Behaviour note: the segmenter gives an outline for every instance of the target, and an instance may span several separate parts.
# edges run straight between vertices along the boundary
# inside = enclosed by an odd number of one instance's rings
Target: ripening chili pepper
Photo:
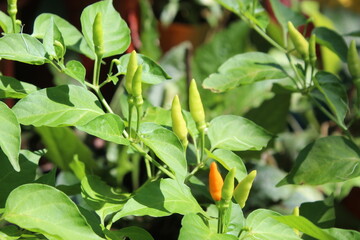
[[[196,83],[194,79],[190,82],[189,91],[189,106],[190,112],[197,126],[197,128],[200,132],[204,132],[204,131],[206,127],[204,110],[201,98],[199,93],[197,87]]]
[[[232,168],[228,173],[225,178],[224,183],[222,189],[222,196],[221,196],[225,203],[225,207],[228,207],[228,205],[232,198],[234,191],[234,181],[236,170],[236,168]]]
[[[7,11],[10,16],[16,16],[18,10],[17,9],[17,0],[7,0]]]
[[[171,111],[172,123],[172,127],[174,132],[180,140],[185,148],[187,147],[188,143],[187,137],[188,133],[188,131],[185,120],[182,114],[182,111],[180,102],[178,96],[176,95],[173,100],[172,105]]]
[[[132,81],[132,89],[134,100],[134,102],[136,106],[140,106],[143,104],[142,89],[142,65],[139,65],[137,68]]]
[[[209,189],[211,196],[214,201],[220,201],[221,199],[222,190],[223,184],[223,179],[219,171],[215,162],[212,162],[210,165],[209,180]]]
[[[315,67],[317,58],[316,51],[316,35],[314,34],[312,34],[309,40],[309,60],[312,67]]]
[[[290,38],[293,43],[295,48],[301,55],[304,59],[308,59],[309,53],[309,44],[302,34],[297,30],[291,22],[288,22],[288,29]]]
[[[352,40],[349,47],[348,52],[347,59],[348,67],[349,71],[353,78],[355,80],[359,79],[360,81],[360,60],[356,46],[356,44],[355,40]]]
[[[240,206],[242,208],[244,207],[249,195],[252,185],[253,182],[256,176],[256,170],[254,170],[248,174],[237,186],[234,191],[234,197],[237,202]]]
[[[95,54],[96,54],[98,58],[101,58],[103,56],[104,52],[104,40],[102,22],[102,13],[100,12],[96,14],[93,24],[93,39]]]
[[[125,87],[128,93],[128,94],[132,95],[132,82],[133,78],[138,66],[137,55],[136,51],[134,50],[133,50],[130,55],[129,61],[127,67],[127,71],[125,77]]]

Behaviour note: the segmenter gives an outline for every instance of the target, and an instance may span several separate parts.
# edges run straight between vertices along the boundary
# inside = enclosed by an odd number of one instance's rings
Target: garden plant
[[[180,71],[183,66],[176,60],[176,54],[183,55],[186,44],[179,46],[157,62],[151,50],[126,52],[130,43],[130,29],[113,6],[112,0],[99,1],[86,7],[81,14],[81,31],[66,20],[54,14],[44,13],[36,17],[32,33],[23,33],[21,20],[17,19],[17,0],[8,0],[7,13],[0,12],[0,25],[4,35],[0,39],[0,59],[34,65],[47,65],[56,76],[68,77],[68,82],[41,89],[36,85],[36,81],[51,81],[37,78],[34,85],[10,76],[0,75],[0,121],[0,239],[38,239],[69,240],[114,239],[149,240],[155,238],[145,224],[157,219],[180,216],[181,224],[172,234],[175,239],[185,240],[194,239],[263,239],[274,240],[319,239],[323,240],[360,239],[358,219],[343,214],[338,204],[348,196],[353,187],[359,186],[360,158],[358,123],[360,116],[360,60],[355,40],[360,34],[356,32],[344,36],[324,24],[320,12],[311,11],[314,2],[302,2],[304,14],[275,0],[268,1],[274,14],[268,14],[258,0],[217,0],[218,4],[236,17],[233,23],[196,51],[191,64],[194,76],[189,79],[175,75],[170,66]],[[245,47],[250,32],[268,48]],[[93,69],[86,69],[80,60],[70,56],[80,55],[93,61]],[[54,166],[47,172],[40,171],[39,161],[44,158]],[[29,147],[29,136],[37,136],[42,148]],[[103,152],[90,148],[87,139],[99,141]],[[165,100],[156,106],[151,98],[163,94]],[[116,89],[114,96],[104,96],[104,87]],[[15,98],[15,105],[10,107],[4,102]],[[176,92],[166,89],[167,81]],[[148,1],[139,1],[145,7]]]

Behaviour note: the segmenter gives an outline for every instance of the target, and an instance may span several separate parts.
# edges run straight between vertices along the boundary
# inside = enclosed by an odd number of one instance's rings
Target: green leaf
[[[318,239],[325,240],[335,240],[338,238],[335,238],[330,235],[321,229],[305,218],[301,216],[274,216],[273,218],[278,221],[282,223],[286,224],[293,228],[297,229],[302,232],[308,235]]]
[[[172,179],[160,179],[153,182],[149,182],[140,187],[128,201],[120,212],[115,215],[113,219],[114,222],[123,217],[131,215],[140,216],[148,215],[154,217],[167,216],[176,213],[184,215],[190,213],[203,213],[205,214],[200,206],[192,195],[190,189],[184,184]]]
[[[51,58],[60,59],[65,55],[66,48],[63,37],[62,36],[60,31],[55,23],[53,18],[51,18],[49,24],[48,29],[45,34],[43,40],[43,44],[45,49],[50,56]]]
[[[0,39],[0,57],[4,59],[12,60],[36,65],[40,65],[44,64],[47,60],[46,56],[46,52],[43,46],[40,41],[30,35],[17,33],[18,34],[8,34],[1,38]]]
[[[85,70],[85,68],[79,61],[73,60],[70,61],[66,63],[66,68],[64,69],[64,73],[78,81],[83,84],[85,83],[86,68]]]
[[[358,239],[360,239],[360,232],[358,231],[346,229],[332,228],[328,229],[323,229],[323,231],[327,233],[333,237],[332,239],[341,240]]]
[[[274,219],[275,217],[279,217],[281,215],[273,211],[268,210],[264,209],[259,209],[250,213],[246,220],[246,227],[251,230],[244,232],[240,237],[241,240],[255,239],[268,240],[280,239],[293,240],[297,240],[302,239],[298,236],[297,236],[292,228]]]
[[[287,184],[304,184],[317,185],[332,182],[342,182],[352,178],[360,176],[360,170],[359,166],[360,162],[360,150],[352,141],[340,136],[331,136],[318,139],[314,142],[310,144],[301,151],[296,159],[295,164],[288,175],[278,183],[278,187]]]
[[[239,182],[245,177],[247,176],[247,171],[245,166],[244,163],[240,157],[231,151],[223,149],[216,149],[215,151],[211,153],[210,151],[206,150],[207,155],[218,162],[225,168],[228,170],[233,169],[231,168],[236,168],[236,172],[235,177]]]
[[[238,116],[230,115],[224,115],[217,117],[211,121],[208,130],[208,136],[210,140],[212,149],[218,148],[235,151],[256,150],[260,150],[265,147],[272,136],[265,130],[251,121],[242,117]]]
[[[20,123],[25,125],[44,126],[56,127],[63,126],[80,126],[85,124],[104,113],[96,96],[84,88],[79,86],[71,85],[63,85],[61,86],[53,87],[39,90],[30,94],[26,97],[20,100],[13,108],[13,110],[17,117]]]
[[[56,174],[57,170],[56,168],[52,168],[51,171],[43,175],[35,181],[35,183],[39,183],[44,184],[55,187],[56,183]]]
[[[215,0],[225,8],[232,12],[238,14],[236,15],[240,15],[241,11],[240,13],[240,5],[237,1],[229,0]]]
[[[318,227],[325,228],[333,227],[335,223],[336,217],[333,198],[332,198],[327,199],[322,201],[308,202],[301,204],[300,209],[301,216],[302,216],[309,220],[318,226]]]
[[[153,123],[144,123],[140,125],[140,138],[143,143],[147,146],[173,171],[178,179],[184,180],[187,173],[187,163],[185,157],[185,153],[182,145],[177,136],[171,131],[165,128],[160,126]]]
[[[0,139],[0,148],[8,158],[13,167],[16,171],[20,171],[19,160],[19,154],[21,141],[20,138],[21,131],[20,126],[16,117],[12,110],[3,102],[0,101],[0,136],[2,136]]]
[[[36,129],[37,132],[41,137],[43,143],[46,147],[48,151],[46,154],[47,158],[56,164],[60,168],[64,170],[69,170],[69,164],[73,159],[76,154],[80,161],[84,162],[88,170],[89,169],[93,169],[96,165],[94,160],[92,157],[92,153],[90,149],[78,138],[70,128],[59,128],[41,127]]]
[[[311,33],[316,35],[316,42],[321,45],[326,47],[332,51],[339,56],[341,60],[345,63],[347,62],[347,54],[348,48],[346,43],[342,36],[340,35],[336,32],[335,31],[325,27],[316,27]]]
[[[145,115],[142,120],[142,122],[149,122],[156,123],[156,124],[168,127],[171,127],[172,125],[171,112],[170,110],[167,110],[161,107],[148,107],[146,110]]]
[[[283,30],[287,32],[287,22],[292,22],[294,26],[297,26],[302,25],[306,23],[306,18],[300,13],[293,11],[291,8],[287,7],[282,3],[278,0],[270,0],[271,6],[273,10],[277,20],[281,25]]]
[[[138,65],[143,65],[142,82],[150,84],[158,84],[168,79],[172,78],[162,69],[160,65],[159,65],[151,59],[141,54],[137,54]],[[119,74],[126,74],[128,62],[129,62],[130,54],[125,54],[127,55],[124,55],[119,58],[120,64],[117,65],[117,69]]]
[[[109,186],[104,182],[97,176],[93,175],[87,175],[82,179],[81,183],[81,187],[82,197],[91,208],[96,211],[100,218],[102,223],[109,214],[112,214],[121,210],[124,204],[128,198],[126,195],[117,193],[114,189]]]
[[[11,240],[20,239],[20,238],[23,233],[22,229],[20,229],[16,226],[12,225],[7,225],[9,226],[2,227],[2,229],[0,231],[0,239],[5,240]]]
[[[218,73],[214,73],[204,80],[203,85],[204,88],[216,92],[223,92],[241,85],[250,84],[259,81],[273,79],[277,79],[287,77],[283,70],[270,55],[264,53],[258,52],[251,52],[236,55],[228,60],[219,67]]]
[[[9,16],[2,11],[0,11],[0,26],[3,31],[3,32],[8,33],[10,33],[14,32],[13,29],[12,21],[10,17],[11,16]]]
[[[52,18],[61,33],[63,37],[65,45],[70,49],[79,53],[81,53],[92,59],[95,57],[80,31],[74,26],[64,19],[56,15],[48,13],[43,13],[38,16],[35,20],[34,25],[34,29],[32,35],[33,36],[40,39],[44,38],[45,34],[49,28],[50,20]]]
[[[129,141],[122,136],[122,135],[124,128],[124,124],[121,118],[117,115],[110,113],[106,113],[106,114],[98,116],[86,124],[81,126],[77,126],[78,130],[84,131],[92,135],[96,136],[105,140],[120,144],[127,145],[129,144]]]
[[[180,230],[179,240],[186,240],[190,239],[199,240],[234,240],[239,239],[236,237],[231,235],[223,234],[219,234],[211,232],[209,228],[205,222],[204,223],[204,219],[197,214],[193,213],[192,213],[185,215],[182,220],[182,227]]]
[[[122,229],[115,231],[110,231],[106,229],[105,230],[105,235],[111,239],[112,240],[121,240],[129,238],[131,240],[153,240],[153,237],[144,229],[139,227],[133,226],[129,227],[123,228]]]
[[[343,122],[346,115],[348,109],[348,105],[347,94],[344,86],[336,76],[330,73],[324,72],[318,72],[315,77],[318,83],[316,85],[316,89],[311,92],[311,96],[323,103],[325,103],[331,111],[336,117],[337,123],[341,126],[346,129],[346,127]]]
[[[9,161],[5,154],[0,150],[0,208],[4,208],[6,200],[11,191],[21,185],[34,181],[36,176],[36,170],[38,166],[39,158],[40,160],[41,155],[25,150],[21,150],[19,157],[19,163],[21,171],[19,172],[15,171]]]
[[[3,218],[9,222],[10,222],[28,230],[41,233],[50,239],[59,240],[88,239],[98,240],[102,238],[95,234],[85,219],[80,213],[74,202],[63,193],[55,188],[47,185],[39,184],[27,184],[19,187],[11,192],[6,203],[5,214],[4,212]]]
[[[104,0],[90,5],[83,10],[80,20],[81,20],[82,31],[87,42],[93,52],[95,52],[94,48],[93,37],[93,23],[96,15],[100,12],[102,13],[102,23],[104,43],[104,58],[112,56],[123,53],[128,47],[130,43],[130,31],[125,22],[121,17],[119,13],[115,10],[112,4],[112,0]]]
[[[0,98],[22,98],[33,92],[37,91],[38,89],[36,86],[25,82],[20,81],[14,78],[5,76],[0,76]]]

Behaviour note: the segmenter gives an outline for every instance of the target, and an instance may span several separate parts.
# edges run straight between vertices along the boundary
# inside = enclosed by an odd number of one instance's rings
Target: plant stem
[[[137,114],[137,118],[136,131],[136,135],[137,135],[139,131],[140,123],[142,112],[142,105],[138,105],[140,106],[136,106]]]
[[[99,88],[97,87],[96,86],[96,91],[95,89],[97,96],[98,94],[98,99],[99,97],[100,101],[109,113],[113,113],[113,112],[111,108],[103,96]]]
[[[130,137],[132,137],[132,133],[131,129],[132,123],[132,114],[134,105],[130,102],[132,101],[128,101],[128,131],[130,135]],[[128,97],[131,98],[131,96]]]
[[[149,180],[150,179],[152,178],[152,175],[151,166],[149,161],[146,157],[145,159],[146,170],[147,174]]]
[[[205,148],[205,133],[206,132],[202,131],[200,133],[200,157],[198,163],[198,164],[202,162],[204,154]]]
[[[97,56],[96,55],[94,64],[93,81],[93,85],[95,86],[99,86],[99,81],[100,73],[101,63],[102,59]]]
[[[303,90],[306,86],[305,79],[301,79],[303,78],[299,75],[298,70],[295,65],[290,55],[288,54],[290,53],[286,53],[286,56],[289,62],[291,67],[293,70],[295,74],[295,76],[297,80],[300,84],[301,86],[302,84],[302,88],[298,86],[297,82],[295,82],[297,88],[300,90],[303,88]]]
[[[224,209],[222,207],[218,207],[218,222],[217,233],[222,234],[224,230],[224,225],[223,221]]]

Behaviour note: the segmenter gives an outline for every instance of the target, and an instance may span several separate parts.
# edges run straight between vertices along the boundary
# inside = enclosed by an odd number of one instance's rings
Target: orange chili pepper
[[[209,189],[211,196],[212,197],[214,201],[220,201],[221,199],[222,190],[223,184],[223,179],[219,171],[215,162],[212,162],[210,166],[209,179]]]

